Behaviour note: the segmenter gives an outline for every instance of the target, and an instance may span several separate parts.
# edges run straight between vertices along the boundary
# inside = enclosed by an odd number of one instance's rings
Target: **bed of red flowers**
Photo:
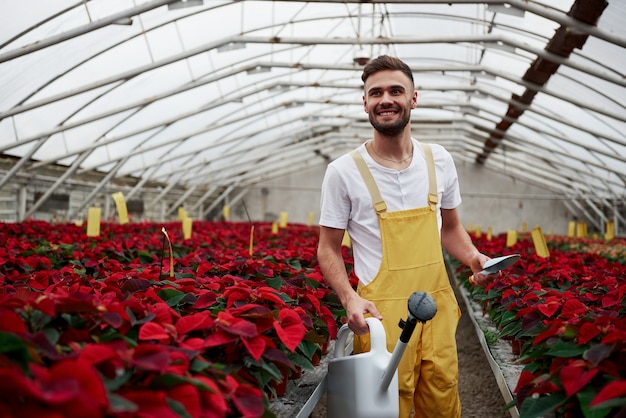
[[[315,259],[318,231],[314,227],[291,225],[272,234],[270,224],[255,224],[253,250],[250,254],[250,224],[195,222],[192,238],[184,241],[180,222],[167,224],[102,224],[100,237],[87,238],[84,226],[33,221],[0,225],[0,417],[270,417],[269,400],[282,394],[285,382],[312,368],[324,353],[329,340],[335,338],[343,310],[331,291],[324,285]]]
[[[550,253],[548,258],[537,257],[530,235],[523,235],[513,247],[506,248],[506,234],[488,241],[485,237],[473,240],[482,251],[493,257],[505,254],[520,253],[522,257],[518,263],[506,270],[504,275],[484,289],[472,287],[462,279],[474,299],[480,302],[484,310],[499,329],[501,337],[521,343],[520,361],[524,367],[515,391],[521,418],[532,418],[545,416],[598,418],[626,416],[626,240],[614,239],[608,243],[599,240],[562,237],[546,237]],[[466,268],[456,266],[460,278],[470,276]]]
[[[332,291],[323,283],[315,257],[318,228],[292,224],[272,234],[270,224],[255,223],[253,252],[249,252],[251,224],[195,222],[192,238],[183,240],[181,223],[155,224],[103,224],[101,236],[88,238],[82,226],[31,221],[18,224],[0,224],[0,391],[0,417],[56,417],[69,416],[114,417],[271,417],[269,401],[283,393],[285,382],[314,367],[335,335],[344,313]],[[466,286],[500,330],[501,336],[522,342],[520,361],[526,364],[515,391],[522,418],[546,416],[600,418],[626,415],[626,241],[615,239],[609,243],[549,236],[550,258],[538,258],[529,237],[523,235],[514,247],[506,248],[506,236],[474,239],[478,247],[491,256],[520,252],[522,259],[485,290]],[[467,277],[468,270],[458,267],[458,277]],[[346,248],[345,261],[350,271],[352,261]]]

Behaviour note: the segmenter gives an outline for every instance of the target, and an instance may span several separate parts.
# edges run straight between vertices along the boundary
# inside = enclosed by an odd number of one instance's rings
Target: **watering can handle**
[[[386,336],[384,328],[381,321],[372,317],[366,318],[370,331],[370,343],[371,347],[370,351],[375,352],[379,351],[383,352],[387,350],[386,343]],[[334,350],[334,358],[345,357],[345,350],[348,338],[352,333],[347,324],[341,327],[338,333],[337,339]]]

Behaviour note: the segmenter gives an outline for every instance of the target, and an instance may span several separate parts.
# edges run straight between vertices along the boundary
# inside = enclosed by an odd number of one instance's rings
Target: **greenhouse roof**
[[[136,178],[136,187],[155,183],[170,188],[245,187],[330,161],[371,137],[372,129],[363,108],[361,73],[364,61],[382,54],[397,55],[412,67],[419,96],[418,107],[412,114],[413,136],[419,140],[443,144],[457,160],[478,164],[581,203],[588,212],[626,198],[626,2],[597,0],[417,1],[374,1],[57,0],[53,2],[25,0],[6,2],[0,21],[0,153],[5,164],[0,172],[0,188],[18,179],[62,169],[49,193],[72,178],[97,174],[97,188],[121,178]]]

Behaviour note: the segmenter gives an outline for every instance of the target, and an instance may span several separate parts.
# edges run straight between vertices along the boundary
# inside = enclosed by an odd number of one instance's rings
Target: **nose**
[[[382,96],[381,97],[381,103],[391,103],[393,102],[392,95],[388,92],[383,92]]]

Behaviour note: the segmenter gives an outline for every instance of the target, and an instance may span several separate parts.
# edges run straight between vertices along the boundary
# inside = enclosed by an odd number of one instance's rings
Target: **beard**
[[[403,113],[401,117],[396,122],[386,123],[379,122],[375,120],[373,113],[369,113],[369,120],[374,129],[386,136],[397,136],[401,134],[408,123],[410,119],[410,113]]]

